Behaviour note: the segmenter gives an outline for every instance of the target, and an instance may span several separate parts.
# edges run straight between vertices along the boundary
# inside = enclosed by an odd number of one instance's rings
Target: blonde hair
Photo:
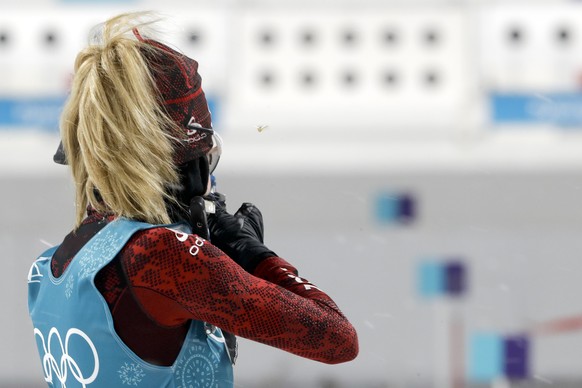
[[[173,200],[167,188],[176,185],[180,179],[173,161],[173,138],[168,134],[177,126],[167,115],[160,104],[160,95],[143,56],[143,50],[157,50],[153,46],[138,40],[131,31],[138,27],[141,31],[153,22],[149,13],[120,14],[100,25],[99,34],[95,35],[92,43],[78,54],[75,63],[75,73],[70,96],[65,106],[61,119],[61,135],[66,156],[76,187],[76,227],[82,223],[88,204],[99,211],[112,213],[117,216],[142,220],[154,224],[171,222],[165,200]],[[102,199],[97,198],[96,190]]]

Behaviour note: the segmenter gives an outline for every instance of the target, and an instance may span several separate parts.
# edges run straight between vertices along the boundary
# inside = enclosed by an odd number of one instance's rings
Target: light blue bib
[[[34,335],[38,348],[46,382],[55,387],[150,387],[155,388],[166,387],[233,388],[233,371],[221,330],[200,321],[191,321],[191,325],[179,355],[171,367],[156,366],[143,361],[124,344],[116,333],[108,305],[94,284],[95,275],[115,257],[136,231],[154,227],[154,225],[123,219],[117,219],[106,226],[80,250],[61,277],[57,279],[52,276],[50,262],[57,247],[53,247],[41,255],[31,267],[28,278],[29,294],[29,311],[34,327]]]

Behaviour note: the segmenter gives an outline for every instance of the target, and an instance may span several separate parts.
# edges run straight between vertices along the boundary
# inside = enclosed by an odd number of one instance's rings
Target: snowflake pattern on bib
[[[219,381],[218,377],[220,367],[219,362],[208,348],[201,343],[195,343],[190,346],[186,355],[180,358],[176,368],[177,388],[187,388],[191,387],[202,388],[219,388]]]
[[[104,263],[110,259],[110,255],[117,252],[116,246],[124,239],[124,235],[119,233],[112,228],[106,228],[98,233],[95,241],[84,249],[80,258],[79,259],[79,263],[81,270],[79,273],[79,279],[83,279],[94,273],[96,269],[102,267]]]
[[[121,380],[122,384],[132,386],[138,386],[141,382],[145,374],[141,366],[135,363],[129,363],[125,362],[121,367],[118,372],[120,380]]]
[[[67,300],[71,298],[73,292],[74,286],[74,277],[72,276],[68,276],[68,279],[66,280],[65,287],[65,296],[67,299]]]

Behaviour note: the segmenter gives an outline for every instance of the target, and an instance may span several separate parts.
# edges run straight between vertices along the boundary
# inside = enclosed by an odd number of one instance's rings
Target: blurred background
[[[328,292],[358,329],[361,355],[351,363],[329,367],[242,339],[235,374],[237,387],[377,388],[384,387],[582,387],[582,205],[582,2],[553,0],[327,0],[100,1],[80,0],[0,0],[0,241],[5,265],[1,282],[0,387],[45,387],[26,304],[28,270],[35,257],[48,246],[59,243],[74,223],[73,187],[66,168],[51,163],[58,141],[58,118],[69,87],[75,55],[86,43],[90,27],[123,11],[155,10],[168,17],[162,29],[167,41],[198,60],[215,127],[225,140],[224,152],[216,174],[219,191],[226,193],[230,211],[246,200],[260,206],[265,216],[267,245],[298,267],[301,274]]]

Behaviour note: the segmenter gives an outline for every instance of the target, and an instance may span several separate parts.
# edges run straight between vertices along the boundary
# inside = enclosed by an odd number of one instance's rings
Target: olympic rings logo
[[[62,387],[66,388],[66,382],[68,378],[69,369],[75,380],[81,384],[83,388],[95,381],[99,372],[99,359],[97,351],[91,339],[81,330],[74,328],[69,329],[66,335],[64,345],[60,334],[54,326],[49,332],[48,339],[46,343],[43,335],[39,329],[34,328],[34,335],[40,337],[44,353],[42,359],[45,381],[53,385],[53,373],[60,382]],[[69,356],[69,342],[72,336],[78,336],[86,342],[91,350],[94,363],[93,371],[89,377],[85,377],[83,372],[73,357]],[[55,337],[62,352],[62,355],[59,361],[51,354],[51,343]]]

